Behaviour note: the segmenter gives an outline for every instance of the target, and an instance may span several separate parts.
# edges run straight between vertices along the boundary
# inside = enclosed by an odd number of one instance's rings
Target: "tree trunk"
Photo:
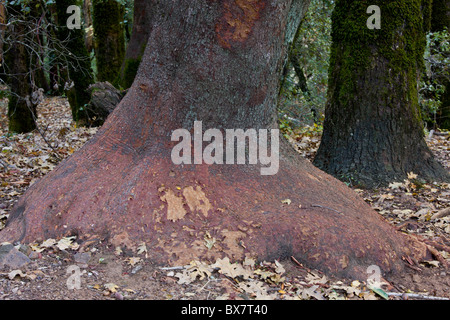
[[[450,0],[432,0],[432,9],[431,30],[432,32],[441,31],[447,28],[448,31],[450,31]]]
[[[410,1],[387,1],[377,1],[381,9],[381,30],[367,28],[367,1],[337,1],[332,18],[332,46],[331,50],[328,100],[325,112],[324,130],[321,144],[314,161],[316,166],[342,180],[366,187],[374,187],[394,181],[403,181],[409,172],[413,172],[423,179],[431,181],[448,181],[449,175],[435,159],[425,143],[418,101],[418,81],[423,62],[423,55],[426,43],[425,39],[426,21],[429,21],[430,1],[422,7],[422,0]]]
[[[67,22],[72,13],[67,13],[67,8],[72,5],[75,5],[79,2],[75,0],[59,0],[55,3],[58,23],[58,39],[63,42],[70,53],[66,61],[69,79],[67,79],[66,87],[67,96],[71,107],[73,120],[80,125],[85,125],[89,123],[91,117],[85,107],[88,103],[90,99],[90,95],[86,91],[89,85],[93,83],[93,76],[91,66],[90,57],[85,46],[84,30],[81,28],[68,29]],[[74,86],[69,85],[72,81]]]
[[[20,13],[20,6],[8,6],[8,22],[9,26],[7,31],[11,40],[8,45],[5,51],[5,61],[8,77],[8,84],[10,88],[10,96],[8,106],[9,132],[24,133],[32,131],[36,128],[35,118],[36,114],[36,106],[31,103],[31,97],[29,60],[29,55],[25,46],[25,26],[21,23],[15,21]]]
[[[88,53],[90,54],[94,48],[94,35],[92,21],[92,5],[90,0],[84,0],[83,3],[83,12],[85,31],[85,45]]]
[[[135,0],[134,5],[133,26],[130,40],[127,47],[124,60],[122,64],[120,73],[119,84],[122,88],[127,89],[131,86],[135,77],[146,46],[149,35],[151,31],[153,18],[152,15],[152,9],[149,2],[145,0]]]
[[[6,27],[6,20],[7,22],[6,16],[6,12],[5,7],[3,2],[0,2],[0,63],[3,64],[3,41],[5,33]]]
[[[115,84],[120,71],[125,52],[125,44],[123,20],[124,16],[124,5],[117,1],[113,0],[93,0],[93,22],[95,42],[95,49],[97,61],[97,80],[101,82],[106,81]]]
[[[36,91],[41,87],[45,93],[50,91],[50,87],[46,77],[45,67],[43,62],[45,54],[43,47],[45,46],[44,39],[43,35],[37,32],[32,36],[31,43],[36,47],[36,51],[31,55],[30,64],[32,66],[31,70],[31,77],[32,79],[31,84],[32,92]],[[39,0],[34,0],[29,3],[31,10],[29,15],[36,27],[38,27],[44,17],[44,5],[43,1]]]
[[[435,32],[442,31],[446,29],[450,33],[450,0],[433,0],[432,7],[431,32]],[[438,120],[438,124],[440,128],[450,130],[450,82],[447,74],[447,78],[442,81],[445,86],[445,90],[441,97],[441,104],[439,112]]]
[[[195,120],[202,121],[203,129],[276,129],[276,103],[279,81],[288,46],[310,1],[204,1],[152,1],[156,14],[147,46],[135,80],[128,93],[97,133],[81,150],[75,153],[28,190],[11,212],[6,228],[0,232],[0,241],[32,241],[71,234],[83,239],[95,237],[106,239],[115,246],[127,246],[134,250],[142,242],[146,243],[151,260],[163,264],[182,265],[193,260],[213,261],[225,255],[235,260],[250,256],[260,259],[288,259],[292,256],[307,266],[318,268],[326,272],[365,279],[367,267],[375,263],[385,272],[405,270],[402,257],[410,256],[419,261],[427,255],[426,245],[396,231],[343,183],[322,172],[303,159],[282,139],[280,152],[270,151],[275,158],[279,154],[279,172],[272,175],[261,175],[262,164],[174,164],[172,157],[173,148],[179,145],[170,139],[174,130],[184,128],[192,131]],[[271,146],[277,141],[275,134]]]

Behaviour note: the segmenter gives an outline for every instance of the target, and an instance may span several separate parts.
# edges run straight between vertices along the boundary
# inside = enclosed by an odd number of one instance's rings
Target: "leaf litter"
[[[250,256],[241,261],[231,261],[225,257],[214,262],[192,261],[189,265],[162,268],[149,262],[147,244],[141,243],[132,254],[120,247],[111,247],[99,241],[93,242],[87,247],[81,247],[74,236],[59,239],[47,239],[39,243],[16,246],[31,258],[31,263],[20,269],[10,270],[0,269],[0,299],[130,299],[314,299],[318,300],[361,299],[371,300],[384,299],[404,299],[408,297],[419,299],[435,294],[450,297],[448,275],[441,268],[439,260],[430,260],[423,264],[422,271],[437,272],[436,282],[428,284],[421,280],[420,272],[412,275],[411,287],[386,283],[383,288],[371,288],[367,283],[349,279],[330,279],[319,271],[306,268],[293,257],[291,261],[258,262]],[[55,97],[45,99],[38,107],[38,124],[40,131],[27,134],[8,134],[5,99],[0,101],[0,230],[4,227],[11,207],[30,185],[49,172],[62,160],[80,148],[97,132],[97,128],[78,128],[71,120],[70,108],[66,98]],[[389,187],[376,190],[362,190],[354,188],[357,193],[386,219],[402,232],[420,236],[445,248],[449,247],[450,221],[450,186],[446,184],[423,184],[415,173],[410,173],[405,181],[394,181]],[[320,142],[320,130],[315,126],[305,128],[288,136],[289,140],[305,158],[312,160]],[[427,137],[427,144],[445,167],[450,168],[450,141],[441,136]],[[81,268],[82,290],[67,290],[67,267],[75,264]],[[81,264],[75,261],[74,254],[88,252],[91,259]],[[207,247],[214,246],[215,238],[205,237],[204,242]],[[450,257],[446,250],[438,250],[440,256],[448,262]],[[280,199],[282,205],[291,205],[290,199]],[[441,291],[435,292],[436,283],[441,284]]]

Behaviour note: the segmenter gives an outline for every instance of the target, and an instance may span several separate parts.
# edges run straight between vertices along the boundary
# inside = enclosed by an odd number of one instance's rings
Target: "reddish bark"
[[[270,128],[275,126],[275,111],[278,83],[287,44],[291,39],[308,2],[287,0],[278,2],[234,1],[181,1],[177,4],[154,4],[161,13],[152,30],[144,57],[134,84],[96,136],[77,152],[29,189],[16,206],[5,229],[0,234],[0,241],[15,240],[26,242],[76,233],[82,239],[93,237],[106,238],[113,244],[134,248],[142,241],[146,242],[151,260],[165,264],[184,264],[194,259],[211,260],[226,255],[234,259],[241,259],[246,255],[264,259],[283,259],[292,256],[306,265],[339,275],[366,278],[365,269],[372,264],[377,264],[385,272],[403,270],[402,256],[410,256],[420,261],[427,253],[425,246],[413,239],[396,231],[344,184],[322,172],[300,157],[283,141],[280,152],[280,169],[277,175],[261,176],[259,165],[174,165],[171,161],[171,149],[176,143],[170,141],[172,130],[183,128],[191,129],[195,120],[203,120],[203,128]],[[205,246],[205,239],[215,238],[215,244],[210,250]],[[221,28],[228,16],[235,20],[229,27]],[[238,11],[241,4],[253,9]],[[291,204],[281,202],[290,198]]]

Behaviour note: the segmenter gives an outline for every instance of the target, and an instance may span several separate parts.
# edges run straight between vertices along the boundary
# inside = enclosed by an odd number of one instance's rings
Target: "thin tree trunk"
[[[431,181],[448,181],[449,175],[443,167],[436,161],[425,143],[418,101],[418,80],[423,63],[423,55],[426,43],[425,39],[426,23],[429,19],[430,9],[428,1],[377,1],[381,8],[382,30],[370,30],[366,27],[367,5],[366,1],[337,1],[333,15],[328,101],[325,112],[324,130],[321,144],[314,161],[316,166],[342,180],[367,187],[374,187],[396,181],[403,181],[409,172],[417,173],[419,178]]]
[[[6,20],[7,22],[6,16],[6,12],[5,7],[3,2],[0,2],[0,63],[4,64],[3,63],[3,41],[5,33],[6,27]]]
[[[83,14],[84,20],[85,34],[86,32],[85,39],[85,45],[88,52],[89,53],[91,53],[94,48],[94,34],[93,30],[92,13],[92,5],[91,0],[84,0],[83,3]]]

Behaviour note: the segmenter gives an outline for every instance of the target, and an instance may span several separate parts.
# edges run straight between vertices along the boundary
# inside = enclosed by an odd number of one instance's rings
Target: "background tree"
[[[92,5],[91,0],[84,0],[83,3],[83,11],[82,9],[85,31],[85,45],[88,52],[89,53],[91,53],[94,49],[94,34],[93,30],[92,13]]]
[[[125,12],[125,8],[122,1],[112,0],[92,0],[93,10],[93,22],[95,42],[95,49],[97,65],[97,81],[108,81],[114,84],[118,77],[125,53],[125,38],[123,21]]]
[[[435,78],[442,87],[442,93],[440,99],[440,103],[438,111],[438,124],[441,128],[450,130],[450,72],[449,68],[450,54],[450,0],[433,0],[432,6],[431,35],[434,41],[430,45],[431,55],[433,62],[437,64],[431,67],[434,73],[436,73]]]
[[[0,2],[0,62],[4,61],[3,60],[3,39],[5,34],[6,24],[7,19],[6,18],[6,11],[5,6],[3,2]]]
[[[90,98],[87,89],[94,81],[91,66],[90,57],[85,45],[85,34],[83,28],[78,28],[68,29],[67,22],[72,12],[67,13],[67,8],[72,5],[79,5],[78,0],[58,0],[55,4],[58,29],[57,34],[59,40],[65,43],[65,49],[71,53],[64,57],[64,63],[67,68],[67,74],[68,78],[65,81],[65,88],[69,102],[71,107],[73,120],[80,125],[85,125],[89,123],[91,116],[86,108]]]
[[[32,103],[31,98],[32,93],[30,81],[30,72],[28,48],[26,46],[26,35],[28,30],[23,22],[22,8],[20,4],[18,5],[8,5],[7,8],[7,39],[5,46],[5,60],[2,67],[7,70],[7,81],[10,88],[10,94],[8,106],[9,131],[17,133],[25,133],[34,130],[36,127],[35,119],[36,115],[36,105]]]
[[[305,265],[340,275],[366,279],[367,266],[376,263],[385,273],[404,270],[402,258],[407,256],[420,262],[427,254],[427,247],[415,239],[395,230],[343,183],[321,171],[299,156],[285,140],[281,142],[278,174],[261,176],[262,164],[250,165],[194,164],[174,165],[171,157],[172,149],[179,142],[171,141],[172,131],[182,128],[193,131],[193,121],[202,121],[204,129],[277,129],[276,107],[281,74],[288,48],[310,1],[295,0],[265,1],[166,1],[152,0],[148,3],[154,8],[154,24],[136,78],[127,94],[95,136],[81,149],[28,189],[11,212],[6,227],[0,233],[0,241],[25,242],[76,234],[80,240],[95,237],[106,239],[114,246],[126,246],[132,249],[142,242],[146,243],[152,261],[166,264],[181,265],[192,260],[214,260],[225,255],[234,260],[250,256],[260,259],[287,259],[294,257]]]
[[[151,31],[152,23],[151,25],[152,17],[152,9],[149,2],[144,0],[135,0],[134,3],[133,25],[130,40],[127,46],[125,56],[121,66],[118,83],[121,87],[126,89],[130,87],[135,77],[147,43],[148,37]]]
[[[424,140],[423,128],[418,101],[418,79],[423,68],[423,58],[426,41],[425,34],[429,28],[431,9],[431,1],[378,1],[372,2],[381,8],[381,30],[369,30],[365,23],[369,16],[366,12],[368,4],[364,1],[344,1],[340,0],[336,2],[332,17],[332,40],[328,95],[322,140],[314,161],[315,165],[338,178],[369,187],[394,181],[403,180],[409,172],[414,172],[421,178],[433,181],[449,179],[449,174],[434,159]]]
[[[279,106],[279,111],[282,128],[286,126],[291,129],[299,127],[303,128],[306,125],[315,123],[321,125],[323,121],[324,106],[326,102],[327,82],[329,62],[329,54],[331,43],[331,15],[334,5],[334,1],[328,0],[312,0],[308,11],[298,30],[295,38],[290,50],[289,59],[285,66],[280,93]]]
[[[66,12],[69,5],[79,3],[75,1],[58,1],[57,4],[47,3],[40,0],[17,1],[14,5],[8,5],[8,31],[2,39],[4,43],[5,57],[1,66],[1,77],[9,87],[11,109],[9,113],[10,117],[10,130],[14,132],[26,132],[35,129],[36,106],[43,100],[44,93],[49,94],[53,93],[62,94],[61,88],[66,89],[71,106],[74,120],[81,124],[87,123],[89,117],[83,109],[89,98],[86,92],[87,86],[93,82],[90,61],[85,49],[83,40],[84,34],[82,29],[68,30],[66,23],[69,16]],[[58,27],[58,9],[61,25]]]

